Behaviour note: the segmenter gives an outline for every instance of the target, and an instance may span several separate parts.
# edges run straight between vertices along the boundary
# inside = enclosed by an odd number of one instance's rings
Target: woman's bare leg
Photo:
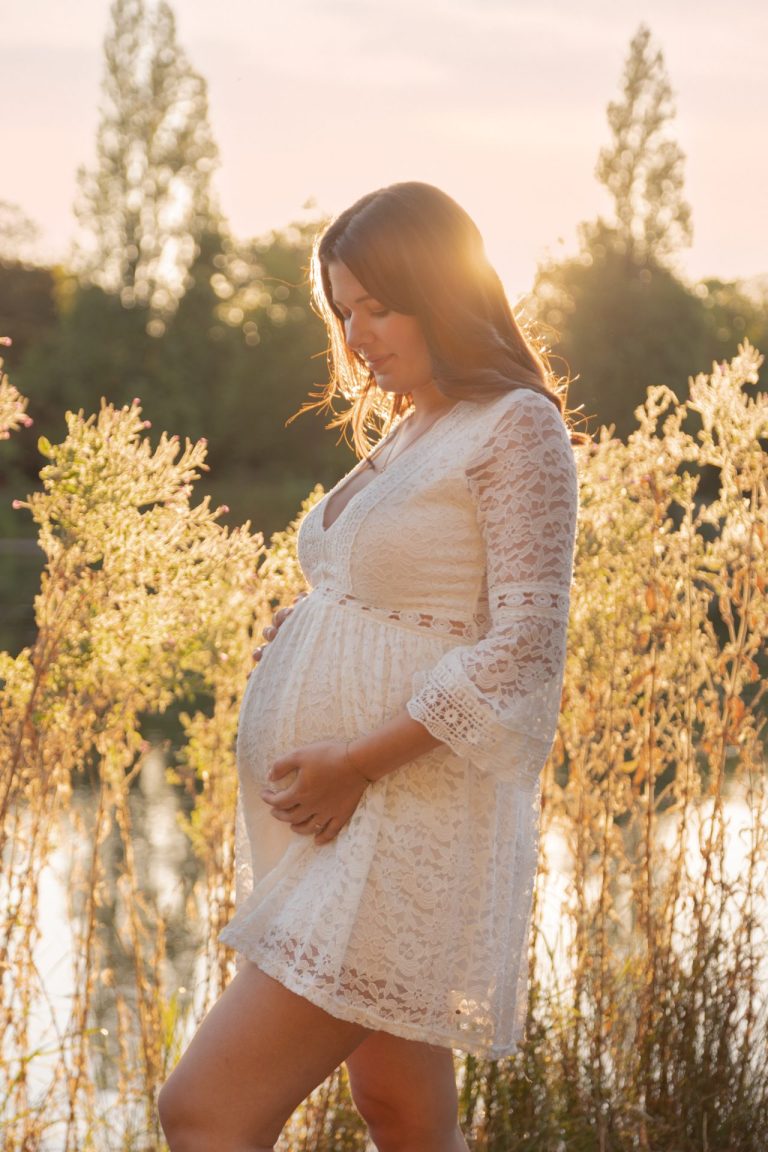
[[[160,1119],[172,1152],[269,1152],[291,1113],[370,1033],[362,1027],[336,1019],[268,977],[252,964],[245,964],[206,1017],[159,1096]]]
[[[450,1050],[403,1039],[381,1032],[369,1035],[346,1060],[355,1104],[368,1125],[371,1136],[379,1152],[467,1152],[467,1145],[458,1126],[458,1104],[452,1054]]]

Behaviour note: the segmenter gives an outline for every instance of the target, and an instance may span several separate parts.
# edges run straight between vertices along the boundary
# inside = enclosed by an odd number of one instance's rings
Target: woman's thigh
[[[171,1149],[215,1148],[220,1152],[230,1148],[271,1147],[291,1113],[305,1097],[354,1051],[369,1033],[360,1026],[338,1020],[261,972],[255,965],[248,963],[239,971],[201,1025],[161,1093],[159,1102],[161,1118]]]
[[[377,1146],[383,1148],[466,1149],[458,1129],[458,1103],[452,1050],[376,1032],[370,1034],[346,1060],[354,1100],[370,1129]]]

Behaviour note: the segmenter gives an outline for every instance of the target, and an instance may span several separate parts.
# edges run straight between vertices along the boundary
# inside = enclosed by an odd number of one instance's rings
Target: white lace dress
[[[460,401],[352,497],[327,530],[323,524],[328,495],[307,514],[299,532],[299,559],[311,590],[269,644],[244,693],[238,735],[240,810],[248,847],[239,862],[238,909],[220,938],[280,982],[337,1017],[401,1036],[495,1058],[514,1050],[524,1024],[530,907],[537,860],[539,775],[553,741],[560,701],[577,508],[577,482],[573,451],[561,417],[549,400],[526,389],[487,402]],[[258,794],[276,757],[318,739],[350,739],[377,727],[404,707],[443,743],[367,788],[354,816],[333,842],[320,847],[274,819]]]

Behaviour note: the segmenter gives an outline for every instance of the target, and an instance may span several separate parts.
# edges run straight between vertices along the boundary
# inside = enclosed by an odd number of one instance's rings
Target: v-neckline
[[[370,457],[363,458],[327,493],[319,520],[321,533],[325,535],[330,533],[352,504],[371,486],[391,475],[399,459],[410,456],[410,450],[417,443],[429,436],[432,431],[443,423],[464,401],[457,401],[434,421],[423,433],[404,448],[394,459],[387,470],[376,472],[368,482],[351,495],[330,524],[326,525],[325,516],[331,497],[343,491],[352,478],[369,464]],[[408,416],[380,440],[375,447],[375,454],[379,454],[384,445],[401,428],[404,421],[412,418]]]

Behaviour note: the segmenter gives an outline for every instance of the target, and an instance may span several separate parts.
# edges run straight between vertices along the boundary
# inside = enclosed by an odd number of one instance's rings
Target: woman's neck
[[[411,393],[413,404],[413,414],[411,418],[415,424],[419,425],[437,418],[442,413],[453,407],[456,402],[454,398],[445,396],[431,380],[428,384],[422,386]]]

